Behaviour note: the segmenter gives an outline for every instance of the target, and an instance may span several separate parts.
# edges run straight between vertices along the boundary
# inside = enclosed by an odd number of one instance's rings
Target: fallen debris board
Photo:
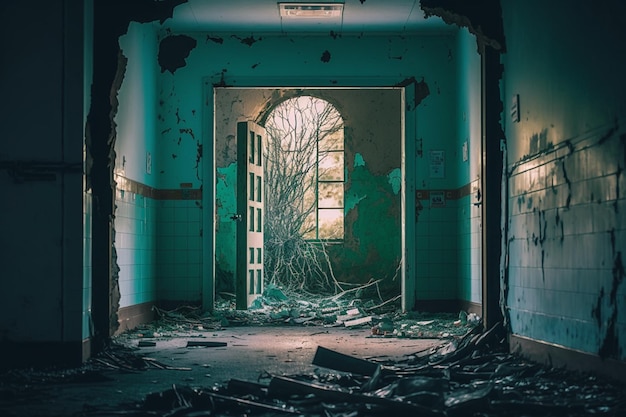
[[[365,317],[347,321],[343,322],[345,327],[349,327],[356,326],[365,324],[373,322],[372,321],[372,316],[367,316],[369,317]]]
[[[195,341],[188,341],[187,343],[187,347],[223,347],[227,346],[227,342],[206,341],[197,341],[193,340]]]
[[[493,382],[488,382],[483,385],[475,385],[460,389],[457,390],[447,395],[445,401],[445,406],[454,409],[455,412],[462,411],[467,413],[464,415],[472,415],[467,409],[478,409],[485,408],[489,403],[489,396],[493,390],[494,386]]]
[[[138,347],[152,347],[156,346],[156,342],[152,341],[146,341],[142,340],[138,342]]]
[[[271,412],[296,415],[301,415],[301,413],[290,407],[283,407],[266,404],[246,399],[222,395],[210,392],[204,392],[203,395],[207,395],[213,399],[214,403],[219,402],[223,402],[228,404],[235,405],[266,412]],[[205,415],[213,415],[212,413]]]
[[[227,387],[228,391],[232,393],[241,394],[245,395],[250,394],[261,397],[267,395],[267,385],[247,381],[233,378],[229,380]]]
[[[385,409],[406,412],[410,412],[415,415],[434,417],[443,417],[444,413],[440,411],[436,411],[417,404],[409,403],[386,398],[365,395],[346,390],[335,389],[324,385],[315,384],[286,377],[277,377],[272,378],[269,385],[268,394],[272,397],[280,398],[285,396],[296,395],[306,396],[311,394],[324,401],[335,401],[359,404],[373,404],[383,406]]]
[[[312,362],[313,365],[321,366],[326,368],[368,376],[372,376],[376,371],[378,367],[378,364],[362,359],[347,355],[319,346],[318,347]]]

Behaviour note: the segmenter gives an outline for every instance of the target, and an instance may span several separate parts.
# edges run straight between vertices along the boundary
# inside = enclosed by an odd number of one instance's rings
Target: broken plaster
[[[196,47],[197,43],[195,39],[185,35],[170,35],[159,42],[158,61],[162,73],[168,71],[173,74],[178,69],[186,65],[185,59],[189,56],[190,52]]]
[[[483,7],[477,7],[471,2],[464,0],[420,0],[420,7],[424,12],[426,18],[433,16],[437,16],[443,19],[446,23],[456,25],[459,27],[467,27],[470,32],[475,35],[477,40],[479,54],[484,48],[484,46],[489,46],[502,53],[506,52],[500,0],[488,0],[483,2]]]

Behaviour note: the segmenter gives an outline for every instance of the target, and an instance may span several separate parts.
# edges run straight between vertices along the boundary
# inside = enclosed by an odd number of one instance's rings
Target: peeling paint
[[[331,57],[330,51],[326,50],[322,53],[320,60],[321,59],[322,62],[327,63],[330,61]]]
[[[473,2],[469,2],[462,0],[420,0],[420,6],[424,13],[426,18],[433,16],[440,16],[447,24],[454,24],[460,27],[467,27],[471,33],[475,35],[478,43],[483,45],[487,45],[502,52],[505,52],[504,32],[501,14],[500,2],[497,0],[490,0],[482,2],[482,7],[477,7]]]
[[[201,181],[202,179],[201,175],[200,162],[202,158],[203,154],[203,145],[200,143],[197,144],[196,163],[195,167],[196,173],[196,178]]]
[[[541,151],[545,150],[548,144],[547,142],[548,132],[547,128],[543,128],[540,133],[536,133],[531,135],[529,142],[529,155],[534,155]]]
[[[209,35],[206,36],[206,42],[211,41],[218,44],[223,44],[224,40],[223,38],[219,37],[213,37]]]
[[[170,35],[165,38],[159,43],[158,62],[161,68],[161,73],[168,71],[173,74],[178,69],[186,65],[186,59],[197,44],[196,40],[186,35]]]
[[[365,162],[361,154],[357,152],[356,154],[355,152],[354,163],[354,167],[365,166]]]
[[[626,275],[621,255],[621,251],[616,252],[616,254],[614,249],[614,264],[612,270],[613,279],[611,291],[609,299],[610,304],[613,308],[612,314],[609,318],[606,333],[598,353],[601,358],[613,357],[618,359],[621,354],[618,331],[616,328],[619,318],[617,300],[617,294],[619,286],[621,285]],[[614,246],[614,229],[611,233],[612,242]],[[604,290],[603,288],[602,295]]]
[[[262,40],[262,38],[255,39],[253,36],[245,37],[247,38],[242,38],[236,35],[231,35],[231,37],[240,41],[241,43],[250,47],[255,43]]]
[[[407,106],[407,110],[411,111],[418,107],[423,100],[430,95],[430,91],[428,86],[425,82],[423,78],[418,82],[413,76],[408,78],[397,84],[397,86],[409,87],[410,85],[414,85],[414,100],[411,106],[410,102]]]
[[[390,172],[388,176],[388,180],[391,186],[393,191],[396,195],[400,192],[402,181],[402,177],[400,168],[397,168]]]
[[[185,128],[183,129],[179,129],[179,133],[183,134],[187,134],[190,135],[193,140],[195,140],[195,136],[192,129],[190,128]]]
[[[567,185],[568,189],[568,196],[567,196],[565,208],[567,209],[570,207],[572,196],[572,184],[567,174],[564,161],[562,161],[561,165],[564,179]]]

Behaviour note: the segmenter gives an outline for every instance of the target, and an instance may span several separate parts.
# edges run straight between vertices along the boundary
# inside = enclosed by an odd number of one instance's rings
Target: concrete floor
[[[140,340],[156,341],[156,347],[140,347],[133,353],[152,358],[161,364],[186,370],[151,369],[133,372],[110,369],[97,372],[109,380],[96,382],[34,384],[17,393],[12,400],[3,399],[0,403],[0,415],[4,417],[31,416],[67,416],[92,415],[100,411],[120,409],[119,405],[140,403],[148,393],[164,391],[175,386],[207,387],[225,384],[232,378],[256,382],[263,371],[275,375],[293,375],[316,372],[317,367],[311,364],[317,348],[321,346],[364,359],[397,360],[407,356],[446,343],[444,339],[407,339],[372,337],[370,328],[351,329],[340,327],[284,327],[234,327],[217,331],[191,332],[184,334],[177,332],[177,337],[141,339],[134,337],[120,337],[119,341],[128,346],[136,347]],[[225,342],[226,347],[187,347],[188,342],[197,340]],[[332,370],[322,369],[326,374]]]

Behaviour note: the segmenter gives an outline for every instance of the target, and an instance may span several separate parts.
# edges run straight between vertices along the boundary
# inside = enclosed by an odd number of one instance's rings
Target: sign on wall
[[[428,194],[430,194],[430,206],[433,207],[444,207],[445,205],[445,196],[444,191],[432,191]]]
[[[439,150],[431,150],[429,153],[429,164],[430,162],[429,168],[430,178],[445,178],[445,151]]]

